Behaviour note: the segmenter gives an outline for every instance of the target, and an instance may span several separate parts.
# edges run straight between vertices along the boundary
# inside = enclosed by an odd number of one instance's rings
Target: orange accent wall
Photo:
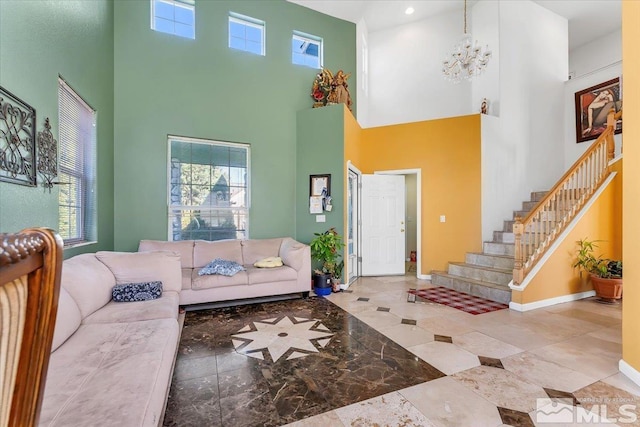
[[[578,222],[524,290],[512,292],[512,301],[521,304],[525,304],[543,300],[587,291],[594,289],[583,272],[582,278],[577,270],[572,267],[576,259],[577,241],[585,238],[589,240],[601,240],[596,255],[601,255],[606,258],[617,259],[622,259],[622,242],[621,238],[622,228],[622,160],[614,163],[613,170],[619,172],[612,181]]]
[[[623,256],[624,302],[622,320],[622,328],[623,360],[632,366],[636,371],[640,371],[640,247],[639,239],[640,227],[638,220],[640,216],[640,168],[628,167],[623,179]],[[640,51],[637,44],[640,39],[640,2],[632,1],[622,1],[622,34],[624,90],[624,142],[623,153],[628,164],[637,165],[640,161],[640,123],[637,119],[640,115]]]
[[[423,276],[434,270],[446,270],[448,261],[463,261],[466,252],[481,251],[482,246],[481,227],[481,148],[480,115],[466,116],[365,129],[361,130],[360,143],[345,143],[345,161],[351,159],[354,165],[367,175],[376,171],[420,168],[422,172],[422,246],[419,250]],[[344,132],[355,140],[357,136],[353,129],[348,129]],[[440,214],[446,216],[445,224],[439,221]]]

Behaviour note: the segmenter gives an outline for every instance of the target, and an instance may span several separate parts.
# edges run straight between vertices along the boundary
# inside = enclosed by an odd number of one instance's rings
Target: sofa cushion
[[[178,252],[180,255],[182,268],[193,268],[193,258],[194,240],[176,241],[141,240],[139,244],[138,252],[163,251],[167,251]]]
[[[81,254],[66,260],[63,263],[61,278],[61,287],[65,288],[73,298],[81,312],[83,318],[89,315],[108,303],[111,299],[111,291],[116,282],[113,273],[103,263],[98,260],[94,254]]]
[[[244,271],[244,267],[241,265],[235,262],[219,258],[216,258],[209,263],[204,267],[198,271],[198,275],[208,275],[217,274],[225,276],[232,276],[236,274],[241,271]]]
[[[304,256],[309,257],[307,250],[308,246],[301,243],[291,238],[283,238],[280,250],[280,256],[283,260],[284,264],[293,268],[298,272],[304,264]]]
[[[194,268],[202,268],[215,258],[221,258],[227,260],[233,261],[239,264],[243,265],[242,250],[240,240],[234,240],[208,241],[196,240],[194,247]]]
[[[162,281],[164,291],[172,291],[179,292],[182,287],[180,257],[178,253],[165,251],[143,252],[132,253],[122,252],[108,252],[104,251],[96,253],[96,257],[108,267],[115,277],[118,284],[143,282],[150,281]]]
[[[66,343],[51,354],[39,424],[49,426],[80,427],[103,425],[120,426],[156,426],[160,424],[172,366],[178,344],[179,326],[175,319],[156,320],[130,323],[82,325]]]
[[[266,268],[258,268],[251,266],[247,266],[248,282],[251,285],[276,282],[282,281],[297,280],[297,273],[293,268],[286,266],[264,269]]]
[[[193,270],[194,269],[188,268],[183,268],[181,272],[182,278],[182,289],[191,289],[191,277]]]
[[[56,319],[51,352],[53,352],[73,334],[77,330],[81,323],[82,317],[79,307],[65,288],[61,287],[60,289]]]
[[[248,277],[246,271],[242,271],[232,276],[224,276],[216,274],[212,275],[198,275],[198,270],[193,270],[192,277],[192,289],[195,290],[206,289],[218,287],[248,285]]]
[[[242,251],[244,262],[244,264],[251,264],[251,265],[260,260],[267,257],[274,257],[279,256],[280,248],[282,240],[281,238],[274,238],[272,239],[251,239],[242,241]]]
[[[172,291],[164,291],[162,297],[154,300],[125,303],[120,303],[112,301],[99,310],[94,313],[83,320],[83,324],[108,323],[123,323],[148,320],[173,318],[178,319],[179,303],[179,294]]]
[[[149,282],[132,283],[122,284],[116,284],[112,290],[112,298],[114,302],[132,302],[153,300],[162,296],[162,282],[158,281],[153,281]]]

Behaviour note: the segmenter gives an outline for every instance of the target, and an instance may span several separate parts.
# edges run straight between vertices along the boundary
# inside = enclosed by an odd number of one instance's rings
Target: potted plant
[[[618,260],[613,260],[594,256],[594,251],[598,248],[597,241],[590,241],[586,239],[582,239],[577,242],[579,247],[576,254],[577,258],[573,267],[589,273],[597,297],[606,302],[614,302],[622,297],[622,262]]]
[[[344,246],[342,238],[333,227],[324,233],[314,233],[315,237],[310,244],[311,256],[316,262],[313,280],[316,293],[320,295],[326,295],[331,292],[332,284],[334,279],[340,280],[344,263],[340,259],[342,255],[341,251]]]

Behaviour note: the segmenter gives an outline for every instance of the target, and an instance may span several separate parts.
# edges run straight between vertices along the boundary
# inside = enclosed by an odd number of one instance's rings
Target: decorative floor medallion
[[[232,335],[232,341],[236,351],[250,357],[265,360],[265,351],[269,353],[274,363],[287,354],[286,361],[318,352],[328,344],[334,334],[317,319],[310,319],[291,316],[285,316],[280,318],[270,319],[252,322]]]

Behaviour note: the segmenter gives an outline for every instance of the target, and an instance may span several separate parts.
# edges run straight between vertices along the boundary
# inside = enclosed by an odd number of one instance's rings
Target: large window
[[[256,19],[230,12],[229,17],[229,47],[240,50],[260,55],[265,55],[265,22]]]
[[[250,145],[181,137],[169,136],[168,194],[169,214],[169,240],[189,240],[193,239],[212,240],[248,238],[250,188],[249,182]]]
[[[195,39],[195,0],[151,0],[151,28],[154,30],[187,38]]]
[[[323,54],[323,46],[322,39],[318,37],[300,32],[294,31],[292,39],[292,60],[293,64],[302,65],[318,69],[322,67],[323,62],[322,58]]]
[[[59,233],[64,240],[65,246],[96,240],[96,211],[95,207],[96,195],[95,189],[96,147],[96,112],[74,91],[63,80],[59,78],[59,143],[60,147],[59,158]]]

